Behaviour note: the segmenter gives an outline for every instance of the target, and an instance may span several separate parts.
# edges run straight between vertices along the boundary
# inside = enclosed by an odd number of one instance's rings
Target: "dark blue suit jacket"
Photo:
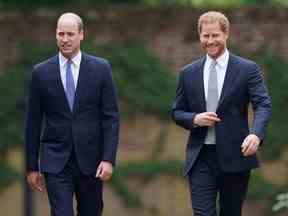
[[[115,86],[112,79],[112,75],[110,66],[106,60],[98,58],[82,53],[82,56],[74,104],[73,112],[70,110],[60,76],[59,60],[58,55],[50,59],[35,66],[33,70],[29,93],[26,120],[26,167],[27,171],[39,171],[39,157],[40,159],[40,167],[42,172],[56,173],[61,171],[64,167],[70,155],[73,145],[80,169],[84,174],[91,174],[95,173],[100,161],[109,161],[114,165],[118,143],[119,125],[119,117]]]
[[[247,170],[257,167],[259,165],[255,154],[248,157],[243,156],[241,149],[242,142],[249,133],[255,134],[263,141],[265,132],[271,112],[271,102],[261,74],[260,68],[253,62],[234,55],[230,54],[225,78],[217,110],[216,112],[221,121],[216,124],[216,141],[217,153],[220,165],[224,172],[235,172]],[[203,145],[207,131],[207,127],[195,127],[193,124],[193,118],[197,113],[206,112],[206,105],[204,89],[203,72],[205,57],[195,62],[186,66],[180,73],[176,96],[172,110],[172,117],[178,125],[190,131],[186,152],[186,160],[184,172],[187,174],[193,165]],[[253,123],[250,130],[248,126],[248,105],[251,102],[254,113]]]

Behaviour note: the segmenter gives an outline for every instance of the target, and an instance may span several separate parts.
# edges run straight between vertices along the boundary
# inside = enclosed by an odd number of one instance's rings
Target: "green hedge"
[[[131,42],[122,45],[112,44],[95,48],[89,43],[85,43],[83,49],[90,53],[109,59],[113,69],[113,74],[116,81],[120,98],[123,103],[122,112],[123,110],[122,117],[132,118],[130,117],[142,113],[154,115],[162,119],[169,119],[170,117],[169,113],[175,92],[176,82],[176,78],[172,76],[168,69],[161,64],[159,60],[150,53],[139,43],[129,41]]]

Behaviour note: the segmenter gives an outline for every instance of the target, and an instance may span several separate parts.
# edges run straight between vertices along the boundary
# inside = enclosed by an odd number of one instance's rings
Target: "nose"
[[[64,42],[68,41],[68,36],[65,34],[64,34],[62,39],[63,41]]]
[[[214,41],[212,37],[209,37],[207,41],[209,45],[210,44],[214,42]]]

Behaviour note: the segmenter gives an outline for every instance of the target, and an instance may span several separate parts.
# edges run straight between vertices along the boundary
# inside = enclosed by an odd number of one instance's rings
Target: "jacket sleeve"
[[[196,114],[195,112],[190,112],[188,107],[187,94],[184,84],[184,71],[181,71],[178,77],[178,83],[176,91],[176,96],[174,100],[174,102],[172,106],[172,118],[175,122],[178,125],[188,130],[192,130],[196,127],[193,123],[194,118]]]
[[[271,101],[266,87],[262,76],[260,68],[255,63],[251,68],[248,79],[248,84],[249,98],[251,102],[254,114],[253,123],[250,132],[251,133],[256,135],[263,141],[268,123],[271,113]]]
[[[40,93],[40,84],[38,79],[37,81],[37,72],[33,68],[32,74],[32,78],[30,82],[26,107],[26,111],[25,134],[25,145],[26,167],[26,172],[35,171],[39,171],[39,157],[40,139],[42,123],[43,115],[43,111],[41,106]]]
[[[112,76],[112,69],[108,63],[105,64],[102,94],[102,122],[103,144],[103,152],[102,161],[108,161],[115,165],[117,148],[119,140],[119,113],[116,89]]]

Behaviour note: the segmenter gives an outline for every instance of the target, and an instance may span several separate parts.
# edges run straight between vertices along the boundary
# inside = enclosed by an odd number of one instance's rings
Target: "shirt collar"
[[[81,60],[82,54],[80,50],[71,60],[73,64],[74,64],[78,67],[80,67]],[[62,67],[66,64],[68,60],[67,58],[63,56],[61,52],[59,52],[59,62],[61,67]]]
[[[229,52],[226,48],[224,52],[220,57],[219,56],[216,60],[217,66],[218,64],[221,68],[225,67],[228,63],[229,56]],[[208,65],[210,65],[214,59],[212,59],[207,53],[206,57]]]

